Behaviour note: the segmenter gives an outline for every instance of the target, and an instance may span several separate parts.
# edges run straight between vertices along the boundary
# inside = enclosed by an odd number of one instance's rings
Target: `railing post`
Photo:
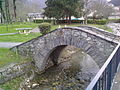
[[[97,82],[95,86],[94,86],[93,90],[97,90],[98,86],[98,84]]]
[[[106,80],[107,76],[107,73],[106,68],[104,72],[105,72],[105,85],[104,90],[106,90],[107,86],[107,78]]]
[[[112,64],[111,66],[111,61],[110,64],[108,66],[107,79],[107,90],[110,90],[111,82],[111,72],[112,74],[111,68]]]

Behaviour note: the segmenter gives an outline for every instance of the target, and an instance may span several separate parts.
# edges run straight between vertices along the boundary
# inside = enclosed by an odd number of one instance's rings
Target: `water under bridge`
[[[93,59],[100,68],[99,75],[94,78],[90,85],[89,85],[87,90],[94,88],[94,90],[108,90],[110,89],[113,78],[115,75],[117,69],[118,63],[118,54],[116,53],[120,52],[119,47],[120,37],[113,34],[109,32],[94,27],[86,26],[83,26],[79,27],[72,27],[60,28],[53,31],[45,35],[41,36],[38,37],[22,44],[14,47],[13,46],[12,50],[24,56],[31,57],[33,60],[37,69],[40,71],[41,71],[50,66],[51,66],[51,63],[48,62],[52,62],[52,65],[56,65],[60,62],[56,60],[58,58],[60,53],[64,47],[69,46],[74,46],[81,49],[81,50],[85,52],[93,58]],[[107,80],[112,80],[109,82],[105,80]],[[101,88],[103,89],[100,89]]]

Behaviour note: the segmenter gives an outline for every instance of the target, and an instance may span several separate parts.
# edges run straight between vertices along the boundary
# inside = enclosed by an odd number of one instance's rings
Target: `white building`
[[[27,15],[28,19],[26,20],[31,21],[35,20],[33,19],[39,19],[37,18],[42,19],[43,19],[43,15],[40,13],[28,13]]]

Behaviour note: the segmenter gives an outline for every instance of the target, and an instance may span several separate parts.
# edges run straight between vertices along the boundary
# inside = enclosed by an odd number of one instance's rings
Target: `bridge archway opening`
[[[75,70],[81,70],[81,71],[86,73],[90,73],[94,74],[94,75],[98,72],[99,68],[98,64],[92,59],[93,58],[81,49],[74,46],[64,45],[60,45],[62,46],[58,46],[51,50],[48,55],[44,63],[45,63],[45,69],[47,69],[53,66],[59,66],[64,69],[72,68],[73,72]]]

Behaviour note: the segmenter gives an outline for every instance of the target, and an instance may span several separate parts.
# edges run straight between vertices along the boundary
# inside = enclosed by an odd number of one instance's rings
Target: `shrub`
[[[47,23],[41,23],[38,27],[40,31],[42,34],[43,35],[49,32],[51,28],[51,24]]]
[[[81,20],[71,20],[71,23],[83,23],[83,21]],[[60,24],[64,24],[68,22],[65,20],[59,20],[58,23]]]
[[[109,23],[120,23],[120,19],[109,19]]]

